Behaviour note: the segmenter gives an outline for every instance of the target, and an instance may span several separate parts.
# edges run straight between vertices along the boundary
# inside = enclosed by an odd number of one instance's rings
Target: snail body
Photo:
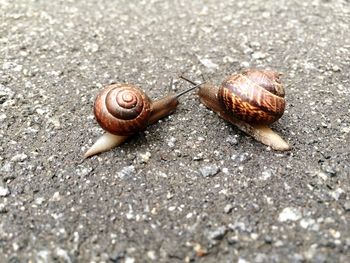
[[[274,149],[283,151],[290,149],[289,145],[276,133],[271,130],[268,126],[279,119],[283,114],[285,107],[285,92],[279,78],[281,74],[277,72],[265,70],[255,70],[251,69],[238,73],[233,74],[226,78],[219,87],[211,84],[205,84],[200,86],[198,93],[201,102],[219,115],[219,116],[235,125],[241,130],[255,138],[257,140],[269,146]],[[182,78],[194,84],[193,82],[183,77]]]
[[[171,94],[153,102],[140,88],[130,84],[112,84],[103,89],[96,97],[94,105],[94,111],[95,119],[106,132],[103,136],[99,138],[93,146],[85,153],[84,157],[86,158],[101,152],[106,151],[119,145],[126,141],[129,137],[141,131],[145,130],[148,126],[157,122],[158,120],[167,116],[174,112],[179,103],[178,98],[182,95],[199,86],[195,86],[178,94]]]

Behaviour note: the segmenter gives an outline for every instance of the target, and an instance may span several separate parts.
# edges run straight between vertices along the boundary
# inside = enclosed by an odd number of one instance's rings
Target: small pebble
[[[55,251],[56,254],[59,259],[60,257],[62,261],[65,262],[72,262],[72,261],[69,255],[68,251],[61,248],[57,247]]]
[[[131,257],[125,257],[125,261],[123,262],[128,263],[134,263],[135,261],[135,259]]]
[[[47,122],[48,124],[52,124],[56,129],[60,128],[61,124],[59,118],[57,117],[50,117],[52,118],[48,118]]]
[[[333,238],[338,239],[341,237],[341,233],[338,231],[334,229],[329,229],[329,231]]]
[[[199,243],[195,244],[193,248],[196,253],[196,256],[201,257],[202,257],[208,254],[208,251],[199,244],[197,244]]]
[[[235,59],[232,57],[228,56],[224,56],[222,61],[225,63],[231,63],[235,62]]]
[[[93,168],[91,167],[84,167],[80,165],[79,165],[76,170],[77,175],[83,177],[84,177],[90,174],[93,170]]]
[[[246,61],[244,61],[240,63],[240,66],[243,68],[249,68],[250,67],[250,63]]]
[[[327,174],[322,171],[320,171],[316,173],[318,177],[319,177],[324,181],[326,181],[328,178]]]
[[[247,227],[244,222],[241,222],[237,221],[237,222],[229,224],[228,226],[231,230],[236,231],[236,230],[249,233],[251,232],[251,228]]]
[[[61,197],[59,192],[55,192],[51,198],[50,201],[60,201],[61,199]]]
[[[0,184],[0,197],[5,197],[9,195],[10,194],[10,190],[5,186],[1,186]]]
[[[337,174],[334,168],[328,165],[324,167],[323,171],[328,175],[331,177],[337,176],[335,175]]]
[[[6,207],[6,204],[4,203],[0,203],[0,213],[7,213],[8,211]]]
[[[119,173],[118,171],[118,177],[121,178],[125,177],[126,176],[130,176],[136,173],[136,170],[134,166],[132,165],[124,167],[123,167]]]
[[[84,47],[85,51],[88,52],[94,53],[98,51],[99,49],[99,45],[96,43],[87,42]]]
[[[172,206],[167,209],[171,212],[175,210],[176,208],[176,206]]]
[[[34,262],[49,262],[50,260],[49,261],[50,256],[50,252],[51,251],[43,249],[45,250],[41,250],[37,252],[36,251],[35,258]]]
[[[139,155],[140,159],[140,163],[147,163],[151,157],[151,153],[149,152],[145,152],[147,153],[140,153]]]
[[[193,157],[193,160],[196,161],[203,160],[204,153],[202,152],[199,153]]]
[[[300,220],[300,226],[305,229],[306,229],[313,226],[315,224],[315,220],[311,218],[304,218]]]
[[[267,57],[267,54],[259,51],[256,52],[255,51],[252,55],[252,58],[256,60],[261,59],[263,59]]]
[[[225,235],[227,231],[227,230],[226,226],[220,226],[222,227],[218,227],[216,230],[210,231],[207,232],[207,235],[206,235],[209,240],[219,240],[223,239],[223,238]]]
[[[237,243],[238,243],[239,239],[237,236],[231,236],[227,238],[228,244],[233,245]]]
[[[1,84],[0,85],[0,105],[4,103],[6,100],[11,99],[13,98],[15,93],[10,89]]]
[[[335,189],[337,190],[331,192],[330,195],[336,200],[342,199],[346,197],[346,195],[343,189],[339,188]]]
[[[292,221],[296,221],[300,219],[301,217],[301,213],[299,209],[297,208],[289,207],[285,207],[279,215],[279,219],[277,219],[281,222]]]
[[[200,63],[202,64],[207,68],[213,70],[218,69],[219,67],[216,63],[212,62],[213,61],[207,58],[201,58],[203,59],[199,59]]]
[[[27,159],[28,156],[26,154],[22,153],[14,155],[11,159],[11,161],[16,162],[22,162]]]
[[[244,163],[250,160],[251,158],[248,153],[244,153],[239,155],[238,154],[234,154],[231,156],[231,160],[238,164],[243,163]]]
[[[350,200],[346,200],[348,201],[344,202],[343,207],[346,212],[350,212]]]
[[[41,205],[45,200],[45,198],[43,197],[37,197],[34,201],[35,204],[37,205]]]
[[[226,142],[227,142],[231,145],[233,146],[238,144],[239,143],[238,136],[236,135],[233,136],[231,135],[226,138]]]
[[[0,123],[4,121],[7,117],[5,113],[1,113],[0,116]]]
[[[174,148],[175,146],[175,144],[177,140],[175,137],[171,137],[167,140],[167,144],[170,148]]]
[[[304,253],[304,257],[305,255],[306,259],[310,259],[309,260],[313,258],[316,253],[316,244],[312,244]]]
[[[12,163],[10,162],[5,162],[5,164],[1,167],[0,171],[4,172],[8,172],[7,173],[12,171]]]
[[[227,214],[231,212],[233,208],[234,207],[230,204],[227,204],[224,208],[224,212]]]
[[[265,243],[270,244],[273,242],[273,238],[269,235],[266,235],[264,238]]]
[[[148,251],[147,254],[148,258],[149,258],[154,262],[156,259],[156,255],[155,251],[151,250],[152,251]]]
[[[250,263],[250,261],[248,261],[243,258],[239,257],[237,263]]]
[[[220,170],[218,166],[214,165],[208,165],[201,167],[199,170],[202,176],[207,177],[213,176],[217,174]]]
[[[257,253],[255,257],[254,262],[259,263],[267,262],[269,261],[267,255],[262,253]]]
[[[251,41],[249,44],[250,47],[259,48],[261,47],[261,44],[259,42],[255,41]]]
[[[268,169],[267,169],[263,171],[260,177],[262,180],[268,180],[273,174],[272,170]]]
[[[332,68],[333,72],[340,72],[341,70],[341,68],[339,66],[335,65],[333,65]]]
[[[341,127],[341,132],[345,134],[350,133],[350,127],[343,127],[342,129]]]

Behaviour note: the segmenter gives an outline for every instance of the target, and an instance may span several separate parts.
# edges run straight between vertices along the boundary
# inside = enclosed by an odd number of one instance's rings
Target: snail
[[[273,149],[282,151],[289,150],[290,146],[276,133],[267,126],[279,119],[283,114],[285,107],[285,92],[280,80],[281,73],[268,70],[263,70],[249,69],[238,73],[233,74],[227,77],[219,87],[217,87],[208,83],[200,86],[198,93],[201,102],[210,109],[217,113],[221,117],[238,127],[238,128],[258,141],[269,146]],[[198,85],[184,76],[179,77],[194,85]]]
[[[169,115],[175,110],[178,104],[178,98],[200,85],[197,85],[177,94],[171,94],[153,102],[140,88],[130,84],[119,84],[110,85],[103,89],[96,97],[94,105],[94,111],[95,119],[106,132],[103,136],[99,138],[91,148],[84,154],[84,158],[86,158],[113,148],[123,143],[131,136],[138,132],[145,130],[147,126],[155,123],[160,119]]]

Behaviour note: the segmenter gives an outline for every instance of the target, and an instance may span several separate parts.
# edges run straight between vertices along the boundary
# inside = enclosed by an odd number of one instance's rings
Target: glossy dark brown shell
[[[140,89],[130,84],[114,84],[107,87],[103,90],[100,93],[96,98],[94,106],[94,114],[97,121],[102,128],[110,133],[117,135],[122,135],[124,136],[133,134],[145,129],[148,123],[149,118],[151,114],[151,101],[147,95]]]
[[[238,118],[246,122],[254,124],[271,124],[280,118],[283,114],[285,108],[284,89],[279,79],[280,75],[279,73],[273,71],[261,70],[249,70],[236,74],[234,74],[225,79],[219,88],[219,93],[218,95],[220,103],[222,103],[228,111]]]

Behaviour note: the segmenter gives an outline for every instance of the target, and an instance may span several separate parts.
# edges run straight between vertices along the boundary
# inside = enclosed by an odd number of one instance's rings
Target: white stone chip
[[[279,216],[278,220],[281,222],[292,221],[296,221],[300,219],[302,215],[301,214],[300,210],[298,208],[288,207],[287,207],[282,210],[282,211],[279,215]]]

